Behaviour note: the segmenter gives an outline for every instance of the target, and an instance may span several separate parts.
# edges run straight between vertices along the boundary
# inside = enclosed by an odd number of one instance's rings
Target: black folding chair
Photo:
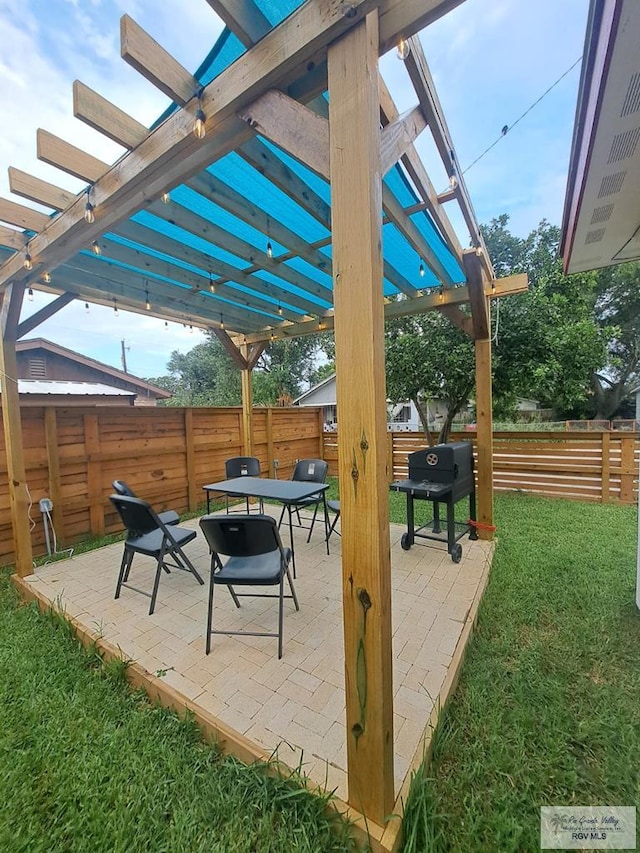
[[[336,514],[328,528],[327,537],[328,540],[334,531],[339,536],[341,536],[340,531],[336,529],[336,525],[340,518],[341,511],[340,502],[339,500],[327,500],[327,506],[328,510]]]
[[[282,658],[283,616],[284,598],[291,598],[297,611],[299,606],[289,568],[291,550],[283,547],[274,519],[268,516],[255,514],[229,516],[209,515],[200,519],[200,525],[211,552],[211,561],[206,642],[206,655],[211,651],[211,636],[215,634],[278,637],[278,658]],[[243,631],[213,630],[213,619],[214,588],[218,584],[227,585],[236,607],[240,607],[239,597],[266,597],[279,599],[278,633]],[[235,588],[241,586],[272,586],[279,585],[279,594],[255,593],[236,593]],[[284,581],[286,575],[292,595],[284,595]],[[221,557],[229,557],[224,564]]]
[[[298,526],[308,530],[307,544],[310,540],[315,522],[319,505],[324,503],[324,492],[319,492],[290,505],[290,510],[295,511],[298,521]],[[328,470],[328,464],[325,460],[313,459],[306,459],[297,461],[291,479],[292,481],[325,483]],[[309,527],[303,524],[300,515],[300,509],[309,509],[313,507],[314,511]],[[279,529],[284,516],[286,505],[284,505],[278,523]]]
[[[172,525],[167,525],[153,510],[148,503],[136,497],[117,495],[111,495],[110,500],[118,512],[127,531],[123,555],[116,588],[115,599],[119,598],[122,586],[127,584],[134,555],[138,553],[153,557],[156,561],[156,569],[149,611],[149,615],[153,614],[155,606],[161,572],[165,570],[169,574],[169,566],[190,572],[202,586],[204,581],[182,549],[184,545],[196,538],[197,531]],[[132,586],[135,591],[149,594]],[[172,557],[175,562],[169,564],[168,559]]]
[[[116,494],[123,496],[138,497],[129,486],[123,481],[118,479],[113,481],[112,485]],[[178,513],[172,510],[169,510],[158,513],[158,517],[166,524],[174,525],[179,523],[180,519]]]
[[[247,457],[241,456],[228,459],[225,463],[225,471],[226,479],[231,479],[243,476],[258,477],[261,475],[260,461],[255,457]],[[246,514],[250,513],[249,498],[247,495],[246,500]],[[230,513],[229,504],[229,496],[227,493],[226,500],[226,512]],[[259,512],[263,513],[263,502],[260,498],[259,505]]]

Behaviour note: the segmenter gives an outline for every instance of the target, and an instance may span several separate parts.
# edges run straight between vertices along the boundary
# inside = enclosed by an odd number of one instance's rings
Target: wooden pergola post
[[[16,346],[19,320],[25,289],[19,285],[8,284],[3,294],[0,312],[0,378],[2,390],[2,410],[9,488],[11,513],[16,559],[16,572],[21,578],[33,574],[33,558],[30,534],[29,511],[29,499],[25,468],[17,372]]]
[[[244,448],[244,456],[253,456],[253,406],[252,383],[252,366],[249,365],[249,348],[246,344],[241,347],[241,352],[246,364],[241,371],[242,409]]]
[[[492,406],[491,328],[488,301],[485,292],[485,274],[480,256],[473,250],[467,250],[462,254],[468,284],[475,342],[476,415],[477,495],[477,519],[479,523],[478,534],[480,539],[493,540],[494,514],[493,485],[493,431]]]
[[[377,12],[370,13],[366,19],[328,49],[328,62],[334,292],[337,398],[340,425],[338,444],[342,515],[342,558],[347,747],[349,803],[381,825],[392,811],[394,795],[390,552],[387,465],[381,234],[382,224],[382,186],[380,169]]]

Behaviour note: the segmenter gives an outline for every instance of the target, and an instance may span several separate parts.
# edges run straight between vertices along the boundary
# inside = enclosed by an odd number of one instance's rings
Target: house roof
[[[366,0],[353,0],[346,16],[335,3],[325,15],[317,15],[317,4],[295,0],[247,0],[242,6],[254,30],[247,32],[229,11],[226,30],[193,76],[167,56],[148,70],[162,50],[127,15],[122,20],[123,57],[174,98],[173,105],[150,130],[78,82],[74,89],[76,115],[129,149],[113,167],[79,151],[60,154],[60,140],[39,130],[40,157],[88,180],[87,191],[77,196],[10,169],[13,191],[59,209],[50,217],[28,210],[17,215],[5,206],[5,221],[31,223],[22,235],[1,228],[0,287],[10,282],[229,333],[248,343],[318,331],[333,325],[333,293],[326,56],[329,43],[359,21],[370,5]],[[385,86],[381,83],[384,289],[389,314],[407,314],[438,307],[467,325],[457,306],[469,301],[461,245],[445,210],[445,204],[458,203],[487,277],[485,295],[501,296],[501,285],[491,287],[493,272],[420,43],[413,35],[462,0],[430,0],[421,4],[384,0],[379,10],[381,54],[402,40],[411,46],[405,62],[419,105],[400,117]],[[428,126],[452,185],[437,193],[411,143]],[[194,137],[194,117],[204,115],[207,141]],[[526,288],[525,276],[510,279],[509,290]],[[160,79],[170,59],[172,74]],[[33,269],[22,268],[28,252]],[[143,42],[146,47],[139,56],[134,45]]]
[[[335,372],[311,387],[292,401],[294,405],[304,400],[319,390],[330,384],[335,382],[336,376]]]
[[[171,393],[140,378],[89,357],[80,354],[65,347],[42,338],[19,340],[16,345],[17,352],[25,352],[41,349],[92,369],[97,370],[134,386],[158,398],[167,399],[171,397]],[[110,386],[102,385],[105,389]]]
[[[100,383],[48,380],[32,380],[18,379],[18,394],[44,395],[89,396],[109,396],[136,397],[136,392],[117,388]]]
[[[575,122],[563,219],[561,249],[565,270],[570,273],[599,268],[622,262],[640,259],[640,65],[640,4],[635,0],[591,0]]]

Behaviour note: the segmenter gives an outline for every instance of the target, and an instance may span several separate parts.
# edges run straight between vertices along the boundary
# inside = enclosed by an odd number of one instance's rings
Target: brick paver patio
[[[297,591],[301,610],[296,613],[290,600],[285,602],[284,657],[278,661],[276,638],[214,636],[211,655],[205,656],[207,582],[202,588],[191,575],[176,571],[161,577],[155,614],[148,616],[149,598],[125,587],[117,602],[113,597],[123,545],[119,543],[40,568],[25,581],[45,597],[147,669],[206,710],[288,764],[300,768],[313,781],[347,798],[340,548],[340,536],[331,536],[331,556],[326,556],[321,527],[317,526],[310,545],[305,545],[306,531],[296,530]],[[392,557],[395,779],[397,792],[403,781],[446,676],[471,607],[483,588],[493,552],[492,543],[462,539],[463,559],[455,565],[440,544],[417,544],[407,553],[399,546],[404,527],[391,525]],[[242,599],[242,609],[237,611],[225,589],[216,589],[216,627],[275,631],[278,603],[273,599]],[[129,581],[133,586],[150,591],[153,573],[151,561],[136,554]],[[185,549],[204,578],[208,580],[209,557],[202,534]],[[277,519],[278,509],[266,507]],[[197,519],[183,525],[197,527]]]

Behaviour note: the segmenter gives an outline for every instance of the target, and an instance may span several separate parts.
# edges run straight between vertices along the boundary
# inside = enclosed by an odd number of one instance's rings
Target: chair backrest
[[[225,465],[226,478],[230,479],[242,476],[261,476],[260,463],[259,458],[239,456],[226,460]]]
[[[147,502],[136,497],[115,494],[110,496],[110,500],[118,512],[124,525],[131,536],[138,536],[160,528],[164,530],[165,526]]]
[[[291,479],[294,481],[310,482],[325,483],[328,470],[328,462],[318,459],[306,459],[297,461]]]
[[[283,550],[275,519],[265,515],[238,515],[229,516],[209,515],[200,519],[200,526],[211,551],[223,555],[233,557],[250,557],[273,552],[279,550],[282,554]]]
[[[135,493],[131,489],[124,481],[118,479],[113,481],[112,485],[115,491],[118,495],[125,496],[136,497]]]

